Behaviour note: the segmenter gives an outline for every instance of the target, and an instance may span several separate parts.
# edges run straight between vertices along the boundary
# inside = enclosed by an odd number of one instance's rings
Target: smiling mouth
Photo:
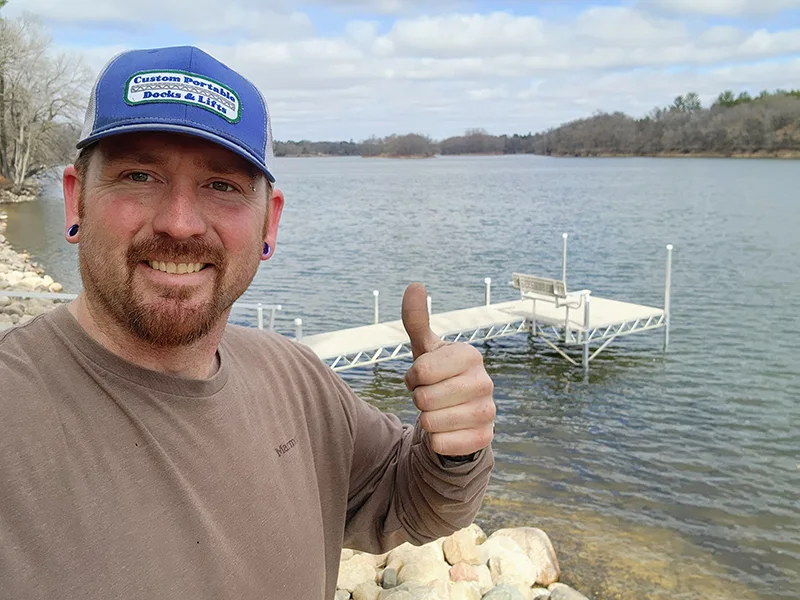
[[[145,264],[149,265],[152,269],[171,274],[186,274],[198,272],[210,265],[202,263],[181,263],[157,261],[145,261]]]

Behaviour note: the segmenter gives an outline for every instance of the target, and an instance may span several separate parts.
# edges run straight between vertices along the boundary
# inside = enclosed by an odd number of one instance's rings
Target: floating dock
[[[588,371],[590,363],[614,340],[628,335],[661,329],[665,331],[664,350],[668,347],[672,245],[667,246],[667,263],[664,307],[653,307],[592,296],[590,290],[568,293],[566,283],[566,256],[567,234],[563,234],[562,280],[549,279],[528,275],[512,274],[512,285],[520,291],[520,300],[491,304],[491,279],[484,279],[486,288],[484,305],[450,312],[429,314],[431,329],[444,340],[476,343],[525,333],[541,340],[572,364]],[[379,292],[374,291],[374,324],[302,337],[302,319],[295,319],[295,337],[310,348],[336,372],[412,356],[409,340],[401,321],[380,322],[378,307]],[[580,362],[568,354],[568,349],[579,346],[582,354]]]

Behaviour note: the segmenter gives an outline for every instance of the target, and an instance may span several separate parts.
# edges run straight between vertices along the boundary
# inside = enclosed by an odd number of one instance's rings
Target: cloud
[[[641,5],[660,9],[677,14],[694,14],[723,17],[735,17],[755,15],[769,15],[778,13],[785,10],[796,9],[800,8],[800,0],[642,0]]]
[[[695,91],[706,101],[728,88],[738,91],[797,87],[800,76],[800,29],[755,28],[744,23],[720,25],[663,9],[679,10],[679,0],[657,0],[647,3],[607,6],[597,1],[576,11],[541,12],[538,16],[516,15],[510,11],[458,11],[457,2],[437,4],[436,13],[414,14],[430,5],[414,0],[378,1],[334,0],[288,4],[270,0],[231,0],[219,6],[209,0],[141,1],[132,12],[128,0],[26,0],[26,8],[42,15],[61,47],[81,52],[96,73],[110,57],[125,48],[190,40],[252,79],[264,92],[275,118],[275,135],[280,139],[346,139],[415,131],[439,138],[460,133],[468,128],[483,127],[493,133],[537,131],[600,110],[620,110],[639,116],[657,105],[666,105],[678,94]],[[373,16],[389,9],[403,12],[399,18]],[[734,2],[737,11],[752,10],[756,3]],[[714,11],[714,2],[690,4]],[[330,10],[343,14],[337,23]],[[155,24],[152,14],[162,15]]]
[[[283,2],[259,2],[255,0],[234,0],[223,3],[212,0],[137,0],[135,9],[131,10],[131,3],[127,0],[73,0],[66,2],[55,0],[25,0],[24,4],[11,2],[6,9],[8,17],[18,16],[24,12],[35,14],[56,27],[75,25],[85,28],[105,25],[140,34],[149,29],[159,29],[169,26],[183,33],[214,36],[223,33],[233,33],[247,37],[268,35],[282,39],[312,35],[314,31],[308,15],[299,11],[287,11]]]

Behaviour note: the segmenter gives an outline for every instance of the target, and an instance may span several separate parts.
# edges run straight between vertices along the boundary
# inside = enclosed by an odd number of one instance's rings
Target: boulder
[[[483,600],[526,600],[525,596],[521,594],[519,590],[515,586],[505,585],[501,585],[491,589],[488,593],[483,596]]]
[[[398,573],[398,583],[416,583],[428,585],[436,581],[443,581],[445,582],[449,580],[449,565],[443,561],[426,561],[422,562],[407,563],[403,566]]]
[[[450,577],[450,581],[457,582],[463,581],[468,582],[478,582],[479,580],[478,573],[475,566],[462,562],[454,565],[449,569]]]
[[[480,550],[478,546],[486,540],[486,536],[479,526],[473,524],[469,527],[458,531],[446,538],[443,543],[443,550],[446,560],[452,565],[462,562],[474,565],[478,565],[483,563]]]
[[[565,584],[561,583],[554,583],[547,587],[550,593],[549,600],[588,600],[587,597]]]
[[[376,577],[376,571],[370,562],[359,558],[358,554],[351,558],[340,562],[339,572],[337,582],[337,589],[346,590],[351,593],[361,584],[369,581],[374,582]]]
[[[441,546],[435,541],[421,546],[415,546],[407,542],[390,551],[387,558],[387,566],[391,566],[399,570],[405,563],[420,563],[430,561],[444,561],[444,557]]]
[[[364,582],[355,588],[352,594],[353,600],[377,600],[382,589],[374,582]]]
[[[491,538],[500,537],[507,537],[513,539],[523,550],[534,565],[537,583],[543,586],[547,586],[559,580],[560,570],[555,550],[548,536],[543,530],[531,527],[519,527],[515,528],[501,529],[492,534]]]
[[[457,581],[459,582],[450,582],[448,586],[449,596],[449,600],[481,600],[482,596],[477,582]]]

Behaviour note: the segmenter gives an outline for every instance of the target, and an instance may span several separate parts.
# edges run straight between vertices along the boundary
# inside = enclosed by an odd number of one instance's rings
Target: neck
[[[207,335],[191,345],[165,348],[156,347],[142,340],[111,317],[91,304],[84,292],[67,308],[90,337],[115,354],[137,365],[154,371],[197,379],[205,379],[211,377],[218,369],[217,350],[227,322],[228,310],[220,317],[219,321]]]

